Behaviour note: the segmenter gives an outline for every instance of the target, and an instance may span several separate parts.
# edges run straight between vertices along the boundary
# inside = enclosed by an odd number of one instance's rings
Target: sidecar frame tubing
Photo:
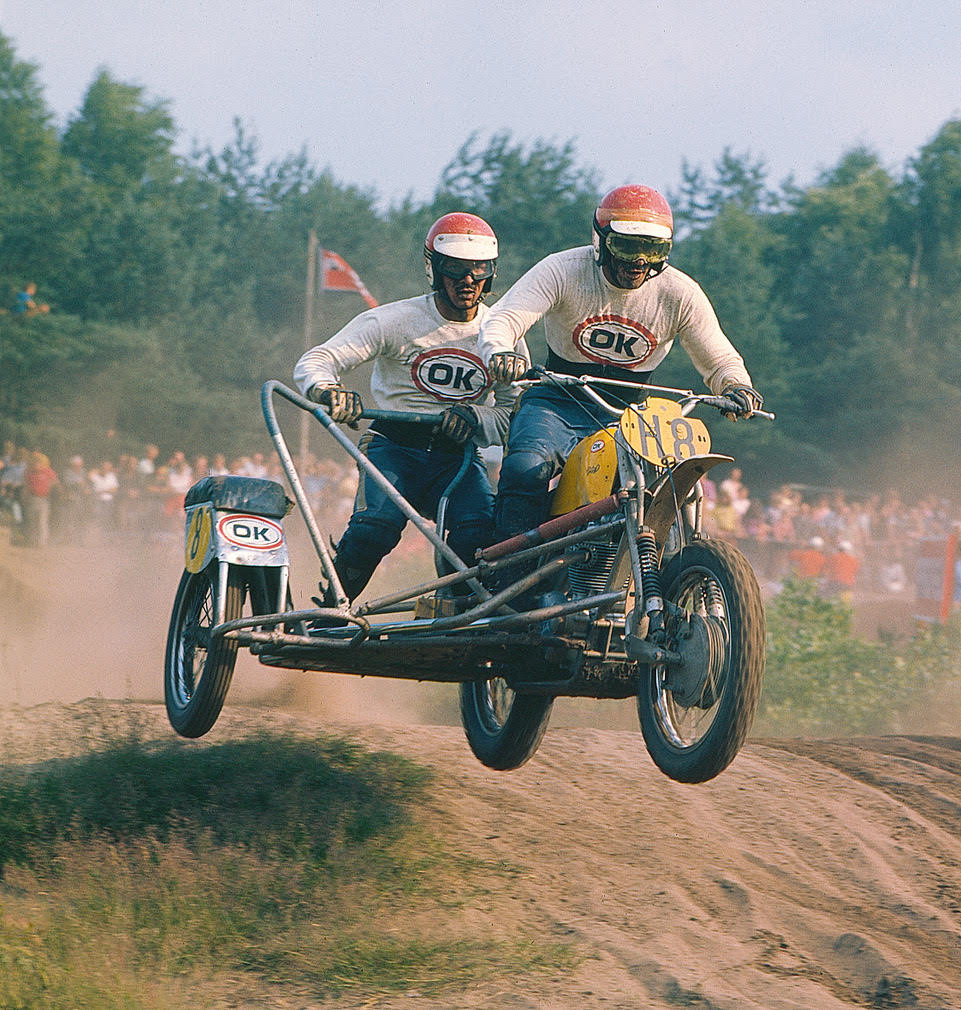
[[[549,635],[546,623],[573,613],[596,609],[605,611],[624,603],[626,592],[607,592],[530,611],[514,611],[511,601],[585,556],[576,545],[597,535],[597,522],[623,526],[619,496],[612,496],[599,509],[598,502],[552,522],[550,529],[504,556],[480,560],[470,568],[447,546],[441,530],[422,517],[319,406],[273,379],[262,386],[261,401],[266,425],[315,550],[338,599],[337,606],[257,615],[222,623],[211,629],[212,638],[227,638],[249,648],[264,665],[443,682],[461,682],[489,677],[490,663],[527,655],[533,664],[547,646],[558,654],[583,652],[583,643]],[[452,573],[351,607],[339,582],[330,553],[277,420],[274,395],[311,414],[432,545],[436,556],[452,567]],[[415,598],[465,582],[474,592],[475,604],[462,614],[429,619],[397,620],[373,624],[369,617],[412,610]],[[551,554],[548,561],[493,595],[479,578]],[[439,415],[386,411],[364,411],[364,418],[437,423]],[[343,624],[306,633],[303,624],[325,617],[339,619]],[[466,450],[464,464],[443,494],[447,498],[466,471],[472,455]]]
[[[346,605],[347,599],[327,548],[276,417],[273,400],[275,394],[311,414],[365,472],[384,492],[390,500],[433,546],[438,557],[442,558],[458,572],[466,572],[467,566],[428,521],[424,519],[365,455],[342,432],[323,407],[303,397],[276,380],[268,380],[261,389],[261,404],[267,428],[316,551],[322,563],[325,575],[334,588],[340,605]],[[439,415],[377,410],[364,412],[363,416],[382,420],[437,423]],[[465,464],[445,491],[445,498],[465,473],[469,457],[465,451]],[[490,596],[480,583],[472,579],[467,581],[474,592],[485,599]]]

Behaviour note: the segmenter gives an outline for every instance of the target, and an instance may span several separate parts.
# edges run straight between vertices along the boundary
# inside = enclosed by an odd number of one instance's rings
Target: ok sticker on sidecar
[[[284,539],[283,529],[279,524],[260,516],[233,513],[222,517],[217,524],[217,532],[222,539],[233,546],[243,548],[267,551],[280,547]]]

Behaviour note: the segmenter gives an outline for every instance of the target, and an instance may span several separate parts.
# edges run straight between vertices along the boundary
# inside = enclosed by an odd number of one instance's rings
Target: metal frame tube
[[[357,464],[383,490],[390,500],[435,548],[435,552],[454,568],[455,572],[465,572],[469,568],[433,528],[354,444],[345,436],[323,408],[296,393],[276,380],[269,380],[262,386],[261,403],[269,434],[277,449],[280,460],[311,534],[311,538],[324,566],[325,574],[337,589],[341,601],[346,602],[342,587],[334,569],[333,562],[320,534],[317,524],[276,418],[272,400],[274,394],[280,395],[294,405],[312,414]],[[400,420],[416,423],[438,423],[441,415],[385,411],[364,411],[361,417],[385,420]],[[491,596],[479,581],[467,579],[471,589],[484,600]]]

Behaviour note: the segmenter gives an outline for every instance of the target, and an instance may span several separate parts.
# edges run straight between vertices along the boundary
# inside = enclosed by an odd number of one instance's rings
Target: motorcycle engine
[[[579,599],[604,592],[607,588],[610,575],[618,556],[618,543],[609,539],[594,541],[586,541],[576,545],[572,550],[581,551],[588,548],[590,556],[586,561],[569,566],[568,579],[572,599]]]

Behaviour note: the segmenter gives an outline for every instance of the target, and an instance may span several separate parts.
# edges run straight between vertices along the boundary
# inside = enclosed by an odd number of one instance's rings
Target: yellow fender
[[[657,542],[663,545],[672,524],[676,521],[677,506],[684,502],[699,479],[717,464],[733,462],[733,457],[721,454],[710,453],[687,458],[677,465],[654,487],[651,500],[647,506],[644,515],[645,525],[653,529]]]

